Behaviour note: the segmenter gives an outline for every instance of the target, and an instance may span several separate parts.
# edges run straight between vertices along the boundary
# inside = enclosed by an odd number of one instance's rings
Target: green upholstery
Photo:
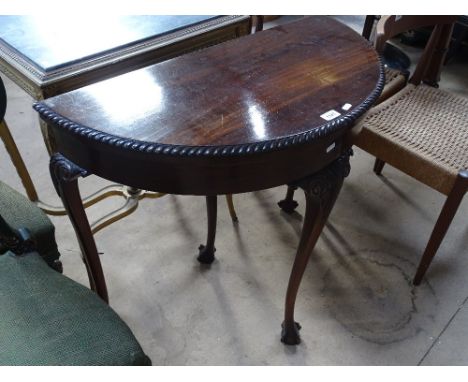
[[[0,259],[0,365],[150,365],[151,361],[144,353],[128,327],[111,308],[96,296],[93,292],[50,268],[36,252],[18,256],[8,251]]]
[[[41,210],[27,198],[4,183],[0,181],[0,215],[13,230],[17,230],[20,228],[26,228],[30,232],[33,239],[35,241],[37,250],[48,264],[52,265],[54,261],[58,259],[60,255],[58,251],[55,239],[55,228],[45,213]]]

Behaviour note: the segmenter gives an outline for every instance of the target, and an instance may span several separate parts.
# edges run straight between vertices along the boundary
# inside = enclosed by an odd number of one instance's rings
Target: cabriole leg
[[[295,183],[305,192],[306,209],[302,231],[300,240],[290,277],[287,290],[285,304],[285,317],[282,327],[281,341],[286,344],[291,345],[295,345],[300,343],[299,329],[302,327],[294,320],[294,308],[298,290],[308,261],[311,253],[320,235],[339,193],[345,177],[349,174],[350,169],[349,160],[351,150],[344,154],[333,163],[317,173],[302,180]]]
[[[108,298],[107,289],[101,264],[96,246],[80,195],[77,179],[88,175],[86,171],[82,169],[64,157],[63,155],[56,153],[50,158],[50,171],[53,182],[57,192],[61,198],[76,233],[82,253],[83,258],[88,274],[91,289],[95,291],[104,301],[108,302]]]
[[[200,245],[199,250],[198,261],[203,264],[210,264],[215,260],[214,253],[217,249],[214,247],[216,231],[217,211],[217,196],[206,196],[206,202],[208,219],[208,227],[207,240],[206,245]]]

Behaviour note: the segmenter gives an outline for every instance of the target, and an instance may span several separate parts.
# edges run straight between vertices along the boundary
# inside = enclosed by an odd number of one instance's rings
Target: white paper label
[[[320,116],[321,118],[326,120],[329,121],[341,115],[340,113],[333,109],[332,109],[321,115]]]
[[[328,153],[333,150],[336,146],[336,145],[334,141],[330,146],[327,147],[326,152],[327,153]]]
[[[348,111],[352,106],[351,104],[347,103],[343,105],[342,108],[343,110]]]

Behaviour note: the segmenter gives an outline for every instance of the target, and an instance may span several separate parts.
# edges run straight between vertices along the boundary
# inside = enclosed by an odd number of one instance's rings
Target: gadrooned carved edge
[[[102,132],[89,127],[78,124],[58,114],[41,102],[32,105],[46,123],[65,129],[76,135],[121,149],[150,154],[177,156],[194,156],[215,157],[242,156],[279,150],[292,146],[303,144],[329,135],[341,129],[349,127],[373,105],[380,95],[383,89],[385,81],[384,66],[379,56],[379,78],[376,86],[367,99],[348,113],[309,131],[287,137],[267,141],[248,144],[211,146],[189,146],[152,143],[125,138]]]
[[[58,182],[63,181],[68,182],[76,179],[79,177],[84,177],[90,174],[89,173],[72,162],[59,153],[56,153],[51,157],[49,166],[55,188],[59,196],[61,195],[60,188]]]

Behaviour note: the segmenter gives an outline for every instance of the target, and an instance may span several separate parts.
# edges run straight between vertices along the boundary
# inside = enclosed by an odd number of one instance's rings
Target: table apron
[[[314,141],[268,152],[231,156],[176,155],[148,153],[115,146],[90,139],[50,125],[55,150],[71,160],[76,164],[90,173],[111,181],[146,190],[183,195],[214,195],[231,194],[255,191],[290,183],[318,171],[337,158],[342,152],[344,129]]]

